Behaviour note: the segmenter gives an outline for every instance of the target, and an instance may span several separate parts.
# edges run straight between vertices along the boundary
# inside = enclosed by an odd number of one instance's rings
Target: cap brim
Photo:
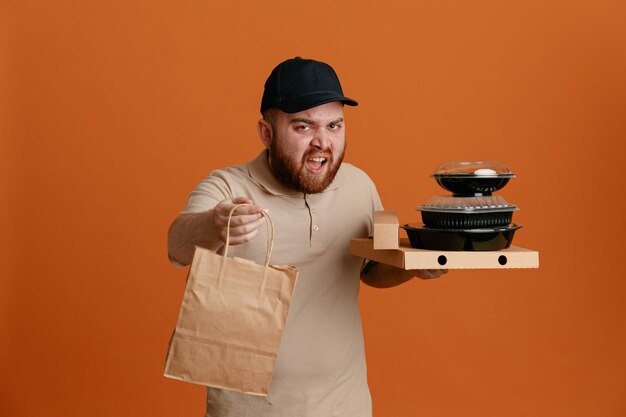
[[[286,113],[295,113],[335,101],[339,101],[350,106],[358,106],[358,102],[349,98],[335,93],[329,94],[322,94],[318,93],[300,97],[290,100],[285,100],[270,107],[276,107]]]

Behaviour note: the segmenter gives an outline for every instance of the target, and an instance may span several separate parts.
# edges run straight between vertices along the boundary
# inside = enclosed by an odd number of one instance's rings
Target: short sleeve
[[[384,210],[380,197],[377,191],[376,187],[373,182],[371,182],[372,192],[372,202],[374,210],[375,211],[380,211]]]
[[[205,211],[213,208],[221,201],[228,198],[232,198],[232,191],[224,177],[219,171],[216,171],[211,173],[203,180],[199,183],[191,193],[188,199],[187,204],[183,212],[186,213],[193,213]]]

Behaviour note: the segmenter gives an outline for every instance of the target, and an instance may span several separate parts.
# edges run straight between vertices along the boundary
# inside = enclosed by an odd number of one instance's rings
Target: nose
[[[328,150],[331,145],[331,141],[330,132],[328,132],[324,128],[320,129],[316,129],[315,134],[311,142],[311,146],[315,147],[321,150]]]

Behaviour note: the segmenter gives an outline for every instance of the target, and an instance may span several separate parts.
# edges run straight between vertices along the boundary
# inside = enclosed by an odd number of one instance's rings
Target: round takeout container
[[[423,223],[428,227],[438,228],[471,229],[502,227],[511,223],[513,212],[518,210],[517,206],[509,204],[500,196],[480,196],[466,197],[444,196],[433,196],[426,204],[416,207],[421,213]]]
[[[432,176],[441,187],[448,191],[460,196],[491,195],[492,192],[502,189],[508,183],[511,178],[515,178],[514,173],[505,164],[497,162],[447,162],[440,165]]]
[[[451,229],[433,228],[415,225],[407,224],[401,226],[407,233],[412,247],[421,249],[455,251],[492,251],[504,249],[510,246],[516,231],[523,226],[512,224],[508,226],[476,229]]]
[[[508,225],[512,222],[513,211],[503,212],[479,213],[450,213],[423,211],[421,213],[422,220],[425,226],[433,228],[466,229],[476,229],[500,227]]]

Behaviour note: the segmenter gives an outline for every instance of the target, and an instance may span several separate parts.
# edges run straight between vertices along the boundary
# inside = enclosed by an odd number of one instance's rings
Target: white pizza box
[[[513,245],[508,248],[496,251],[444,251],[419,249],[411,247],[408,239],[399,239],[398,249],[374,249],[374,238],[360,238],[351,240],[349,250],[351,254],[375,261],[395,266],[404,269],[500,269],[523,268],[539,268],[539,252]]]

